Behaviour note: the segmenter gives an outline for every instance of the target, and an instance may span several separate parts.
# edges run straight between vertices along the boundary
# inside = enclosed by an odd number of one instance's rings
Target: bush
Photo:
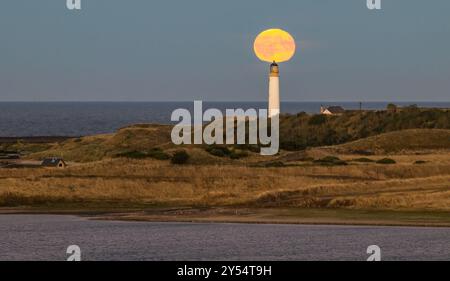
[[[427,163],[427,161],[419,160],[418,160],[413,163],[415,164],[423,164]]]
[[[323,158],[322,158],[316,161],[327,162],[331,162],[340,161],[340,158],[333,156],[327,156]]]
[[[390,102],[387,106],[386,110],[389,112],[393,113],[397,112],[398,108],[395,104],[391,103]]]
[[[228,157],[232,159],[238,159],[243,158],[248,156],[248,152],[238,149],[234,149],[230,150],[227,146],[209,145],[205,150],[210,154],[217,157]]]
[[[385,158],[381,159],[377,161],[376,162],[376,163],[381,164],[396,164],[396,161],[392,159],[388,158]]]
[[[162,150],[159,148],[154,148],[148,152],[148,157],[150,157],[159,160],[166,160],[170,159],[170,156]]]
[[[190,157],[188,153],[186,151],[182,150],[175,152],[173,156],[172,155],[171,163],[174,164],[183,165],[181,164],[186,164]]]
[[[207,150],[211,155],[219,157],[223,157],[227,156],[228,152],[227,154],[224,150],[218,149],[209,149],[211,150]]]
[[[245,151],[239,151],[233,150],[229,156],[232,159],[239,159],[244,158],[248,156],[248,153]]]
[[[214,156],[221,157],[229,156],[231,153],[231,152],[227,147],[223,146],[213,145],[209,145],[205,150],[209,153]]]
[[[370,156],[376,154],[371,150],[351,150],[352,153],[361,155]]]
[[[237,149],[241,150],[245,150],[256,153],[260,153],[260,147],[258,145],[252,144],[237,144],[239,145],[234,145],[234,148]]]
[[[375,162],[374,160],[367,158],[359,158],[351,160],[355,162],[359,162],[366,163]]]
[[[312,161],[315,163],[326,166],[343,165],[348,165],[348,163],[346,161],[342,160],[337,157],[331,156],[326,156],[326,157],[316,160]]]
[[[314,126],[322,125],[322,124],[326,123],[327,119],[327,117],[326,116],[321,114],[316,114],[318,115],[314,115],[309,119],[308,124]]]
[[[273,162],[269,162],[264,164],[264,167],[284,167],[286,166],[283,162],[279,161],[275,161]]]

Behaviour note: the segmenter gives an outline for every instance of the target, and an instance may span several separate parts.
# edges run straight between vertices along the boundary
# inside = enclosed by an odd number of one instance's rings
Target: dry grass
[[[396,131],[375,136],[340,145],[333,147],[340,152],[348,152],[361,150],[365,150],[380,154],[430,150],[445,149],[450,148],[450,130],[440,129],[411,129],[409,130]]]
[[[49,148],[29,155],[28,158],[33,159],[41,159],[46,157],[59,156],[64,157],[67,161],[86,162],[97,161],[106,158],[112,157],[118,154],[131,150],[135,151],[146,150],[156,147],[172,147],[170,136],[171,127],[166,125],[142,124],[123,128],[112,134],[89,136],[77,139],[73,139],[59,143],[54,144]]]
[[[107,202],[113,207],[121,205],[136,206],[160,205],[179,206],[236,206],[271,207],[364,209],[387,210],[419,210],[448,211],[450,206],[450,130],[409,130],[390,133],[335,147],[316,148],[294,153],[282,152],[276,157],[266,157],[252,152],[248,158],[237,160],[212,156],[201,147],[191,146],[182,147],[190,154],[189,165],[171,165],[169,161],[161,161],[148,159],[136,160],[115,157],[119,152],[147,150],[157,146],[169,154],[178,149],[170,141],[170,126],[150,125],[136,125],[119,130],[116,134],[85,137],[54,144],[42,151],[29,154],[29,159],[37,159],[49,156],[63,156],[66,160],[79,162],[64,170],[42,169],[0,169],[0,206],[64,206],[72,204],[83,207],[101,205]],[[310,160],[335,155],[349,165],[341,166],[324,166]],[[254,163],[280,161],[283,167],[256,167]],[[392,158],[397,164],[384,165],[374,162],[385,157]],[[357,150],[372,150],[376,155],[354,155]],[[353,160],[363,156],[373,161],[359,162]]]
[[[30,206],[76,204],[111,202],[119,204],[149,204],[181,206],[225,206],[282,207],[364,209],[391,210],[450,210],[450,152],[436,154],[388,156],[398,161],[396,165],[381,165],[373,163],[357,163],[346,166],[321,166],[309,165],[275,168],[265,168],[251,167],[244,162],[236,161],[233,165],[213,164],[175,166],[166,161],[148,160],[112,159],[76,165],[64,170],[48,169],[0,169],[0,206]],[[193,156],[199,160],[209,157],[200,153]],[[429,162],[419,165],[413,163],[417,160],[425,160]],[[342,159],[356,156],[340,155]]]

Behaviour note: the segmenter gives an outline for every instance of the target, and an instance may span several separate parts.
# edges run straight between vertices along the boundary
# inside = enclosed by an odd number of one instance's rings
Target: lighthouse
[[[260,60],[271,63],[270,67],[269,80],[268,107],[268,117],[273,117],[280,114],[280,101],[279,78],[279,67],[278,63],[289,61],[295,53],[296,45],[294,38],[286,31],[279,29],[269,29],[260,33],[256,38],[254,44],[254,51],[256,55]]]
[[[268,107],[268,113],[269,117],[273,117],[280,114],[280,103],[279,82],[279,68],[278,64],[274,61],[270,66],[269,83]]]

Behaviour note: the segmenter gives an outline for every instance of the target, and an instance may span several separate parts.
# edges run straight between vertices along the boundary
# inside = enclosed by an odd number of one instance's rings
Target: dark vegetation
[[[374,160],[367,158],[358,158],[356,159],[351,160],[354,162],[368,163],[375,162]]]
[[[406,149],[418,149],[427,144],[429,149],[438,149],[448,146],[448,137],[444,134],[435,134],[435,138],[429,141],[427,136],[420,138],[421,142],[413,143],[414,138],[408,138],[408,148],[403,142],[404,136],[401,134],[387,138],[375,139],[369,139],[361,144],[353,142],[371,136],[376,138],[382,134],[392,132],[392,134],[409,129],[450,129],[450,109],[427,109],[411,106],[404,108],[399,108],[394,105],[389,105],[386,111],[347,111],[341,115],[330,116],[322,115],[310,115],[303,113],[292,115],[287,114],[280,117],[280,148],[284,150],[303,150],[309,147],[335,145],[352,142],[350,148],[344,148],[352,153],[366,156],[375,155],[381,150],[385,152],[397,152]],[[34,158],[38,159],[55,155],[64,154],[66,160],[78,162],[87,162],[101,159],[105,157],[120,157],[138,159],[152,158],[162,160],[171,160],[171,153],[161,149],[162,144],[170,143],[170,126],[148,125],[137,125],[122,129],[110,137],[74,138],[55,137],[51,138],[44,137],[34,138],[0,138],[0,159],[9,160],[25,155],[34,154]],[[246,157],[251,153],[260,153],[260,145],[206,145],[202,148],[215,157],[234,159],[241,159]],[[346,165],[342,162],[337,160],[333,161],[329,159],[318,159],[315,163],[323,165]],[[390,146],[378,148],[379,141],[386,141]],[[366,158],[352,160],[352,162],[371,162]],[[245,125],[247,135],[249,124]],[[235,138],[238,131],[235,127]],[[315,159],[304,159],[309,162]]]
[[[7,192],[0,195],[0,207],[14,207],[31,205],[40,206],[46,206],[54,204],[64,204],[78,202],[82,201],[78,199],[72,199],[60,197],[51,197],[43,195],[37,196],[28,196]]]
[[[326,157],[319,159],[313,161],[314,163],[325,166],[334,166],[347,165],[349,164],[345,161],[340,159],[340,158],[333,156],[326,156]]]
[[[392,159],[388,158],[383,158],[375,162],[378,164],[396,164],[396,161]]]
[[[205,148],[205,149],[208,153],[214,156],[221,157],[228,157],[232,159],[238,159],[243,158],[248,156],[248,152],[242,149],[250,149],[251,146],[243,146],[238,149],[239,146],[237,146],[230,148],[228,146],[222,145],[210,145]]]
[[[159,160],[166,160],[170,159],[170,156],[161,149],[159,148],[153,148],[147,151],[138,151],[132,150],[134,151],[129,151],[117,154],[116,157],[121,157],[135,159],[140,159],[151,158]]]
[[[272,162],[268,162],[257,165],[254,166],[259,167],[264,167],[268,168],[273,167],[284,167],[289,166],[284,163],[285,162],[279,161],[270,161]]]
[[[340,144],[384,133],[401,130],[410,129],[450,129],[450,110],[438,109],[426,109],[413,106],[402,108],[398,108],[390,105],[388,110],[382,111],[348,111],[341,115],[332,116],[318,115],[309,115],[305,113],[299,113],[295,115],[282,115],[280,119],[280,148],[287,150],[300,150],[310,147]]]
[[[171,159],[171,163],[174,164],[180,165],[185,164],[187,163],[190,157],[188,153],[184,150],[180,150],[180,151],[175,152]]]

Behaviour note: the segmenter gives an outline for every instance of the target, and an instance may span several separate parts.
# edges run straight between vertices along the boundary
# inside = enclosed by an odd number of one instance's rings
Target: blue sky
[[[79,12],[67,11],[64,0],[3,0],[0,6],[0,101],[191,101],[198,98],[207,101],[247,101],[266,100],[268,64],[259,61],[253,54],[252,43],[257,34],[266,28],[281,28],[290,32],[298,43],[298,52],[292,60],[281,65],[281,99],[287,101],[450,101],[450,0],[382,0],[383,11],[368,11],[364,0],[221,0],[82,0],[83,10]]]

